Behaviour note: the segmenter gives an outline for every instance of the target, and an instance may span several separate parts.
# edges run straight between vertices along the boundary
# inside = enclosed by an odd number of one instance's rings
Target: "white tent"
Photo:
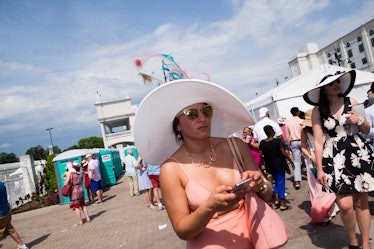
[[[314,87],[322,74],[333,74],[337,71],[348,71],[352,69],[348,68],[325,64],[319,68],[295,77],[281,85],[272,89],[265,93],[246,103],[245,105],[252,115],[255,120],[259,120],[258,110],[262,107],[267,107],[269,110],[270,118],[275,120],[279,117],[291,117],[290,109],[293,107],[297,107],[304,112],[313,107],[305,102],[303,99],[303,94]],[[364,102],[367,97],[367,92],[370,88],[371,82],[374,82],[374,74],[366,71],[356,70],[356,79],[354,87],[348,96],[355,98],[359,103]]]

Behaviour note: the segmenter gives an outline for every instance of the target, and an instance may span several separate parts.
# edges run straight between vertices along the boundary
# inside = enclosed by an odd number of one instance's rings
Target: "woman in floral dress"
[[[370,146],[362,137],[359,133],[369,134],[370,126],[364,115],[360,116],[357,112],[352,111],[352,107],[358,104],[356,100],[347,96],[354,84],[356,76],[356,72],[352,70],[346,73],[342,73],[338,72],[334,75],[325,75],[315,88],[304,94],[304,100],[310,104],[317,106],[313,109],[312,120],[317,176],[318,180],[323,186],[327,187],[336,193],[336,201],[340,209],[340,215],[348,235],[350,245],[350,249],[359,248],[356,233],[356,223],[358,223],[362,238],[362,248],[367,249],[371,248],[369,243],[370,229],[370,212],[368,202],[368,192],[374,191],[374,174],[373,163],[374,155]]]
[[[79,225],[83,225],[82,217],[81,214],[81,210],[82,210],[86,218],[86,222],[90,222],[90,220],[86,205],[85,204],[84,196],[84,192],[82,184],[83,180],[83,175],[80,171],[79,172],[80,168],[76,162],[73,162],[73,167],[74,171],[71,173],[69,178],[66,183],[67,185],[69,181],[72,181],[72,192],[70,198],[70,209],[75,210],[76,215],[78,219],[78,223]]]

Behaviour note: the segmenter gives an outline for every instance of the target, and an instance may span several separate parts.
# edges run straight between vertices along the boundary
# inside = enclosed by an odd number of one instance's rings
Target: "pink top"
[[[261,157],[260,150],[253,147],[251,143],[254,142],[255,139],[252,135],[249,140],[249,143],[247,143],[248,146],[255,161],[257,165],[257,166],[261,167]]]
[[[295,115],[293,118],[289,120],[286,124],[287,130],[286,128],[287,138],[289,143],[292,141],[301,139],[301,132],[303,128],[300,124],[304,121]]]
[[[199,235],[192,239],[187,241],[186,248],[191,249],[203,248],[206,249],[223,249],[228,248],[233,249],[252,248],[252,247],[249,237],[249,229],[247,223],[248,217],[245,213],[245,210],[242,204],[239,208],[223,215],[217,217],[215,214],[206,227]],[[179,164],[189,179],[187,184],[185,190],[191,212],[195,210],[203,203],[207,200],[211,193],[210,190],[195,180],[191,179],[183,167]],[[233,164],[234,178],[234,182],[240,182],[240,174],[235,161]],[[177,161],[173,158],[174,161]]]

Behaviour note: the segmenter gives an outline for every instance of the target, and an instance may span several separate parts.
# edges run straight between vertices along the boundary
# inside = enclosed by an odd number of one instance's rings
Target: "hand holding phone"
[[[254,179],[251,178],[247,178],[249,179],[246,179],[235,184],[231,192],[234,193],[238,191],[243,189],[247,189],[248,188],[248,184]]]

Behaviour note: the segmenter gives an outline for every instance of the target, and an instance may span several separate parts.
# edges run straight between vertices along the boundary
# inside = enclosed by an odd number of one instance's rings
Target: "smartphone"
[[[236,192],[242,189],[244,189],[248,188],[248,184],[253,180],[252,178],[248,178],[248,179],[242,181],[235,184],[232,190],[232,192]]]

